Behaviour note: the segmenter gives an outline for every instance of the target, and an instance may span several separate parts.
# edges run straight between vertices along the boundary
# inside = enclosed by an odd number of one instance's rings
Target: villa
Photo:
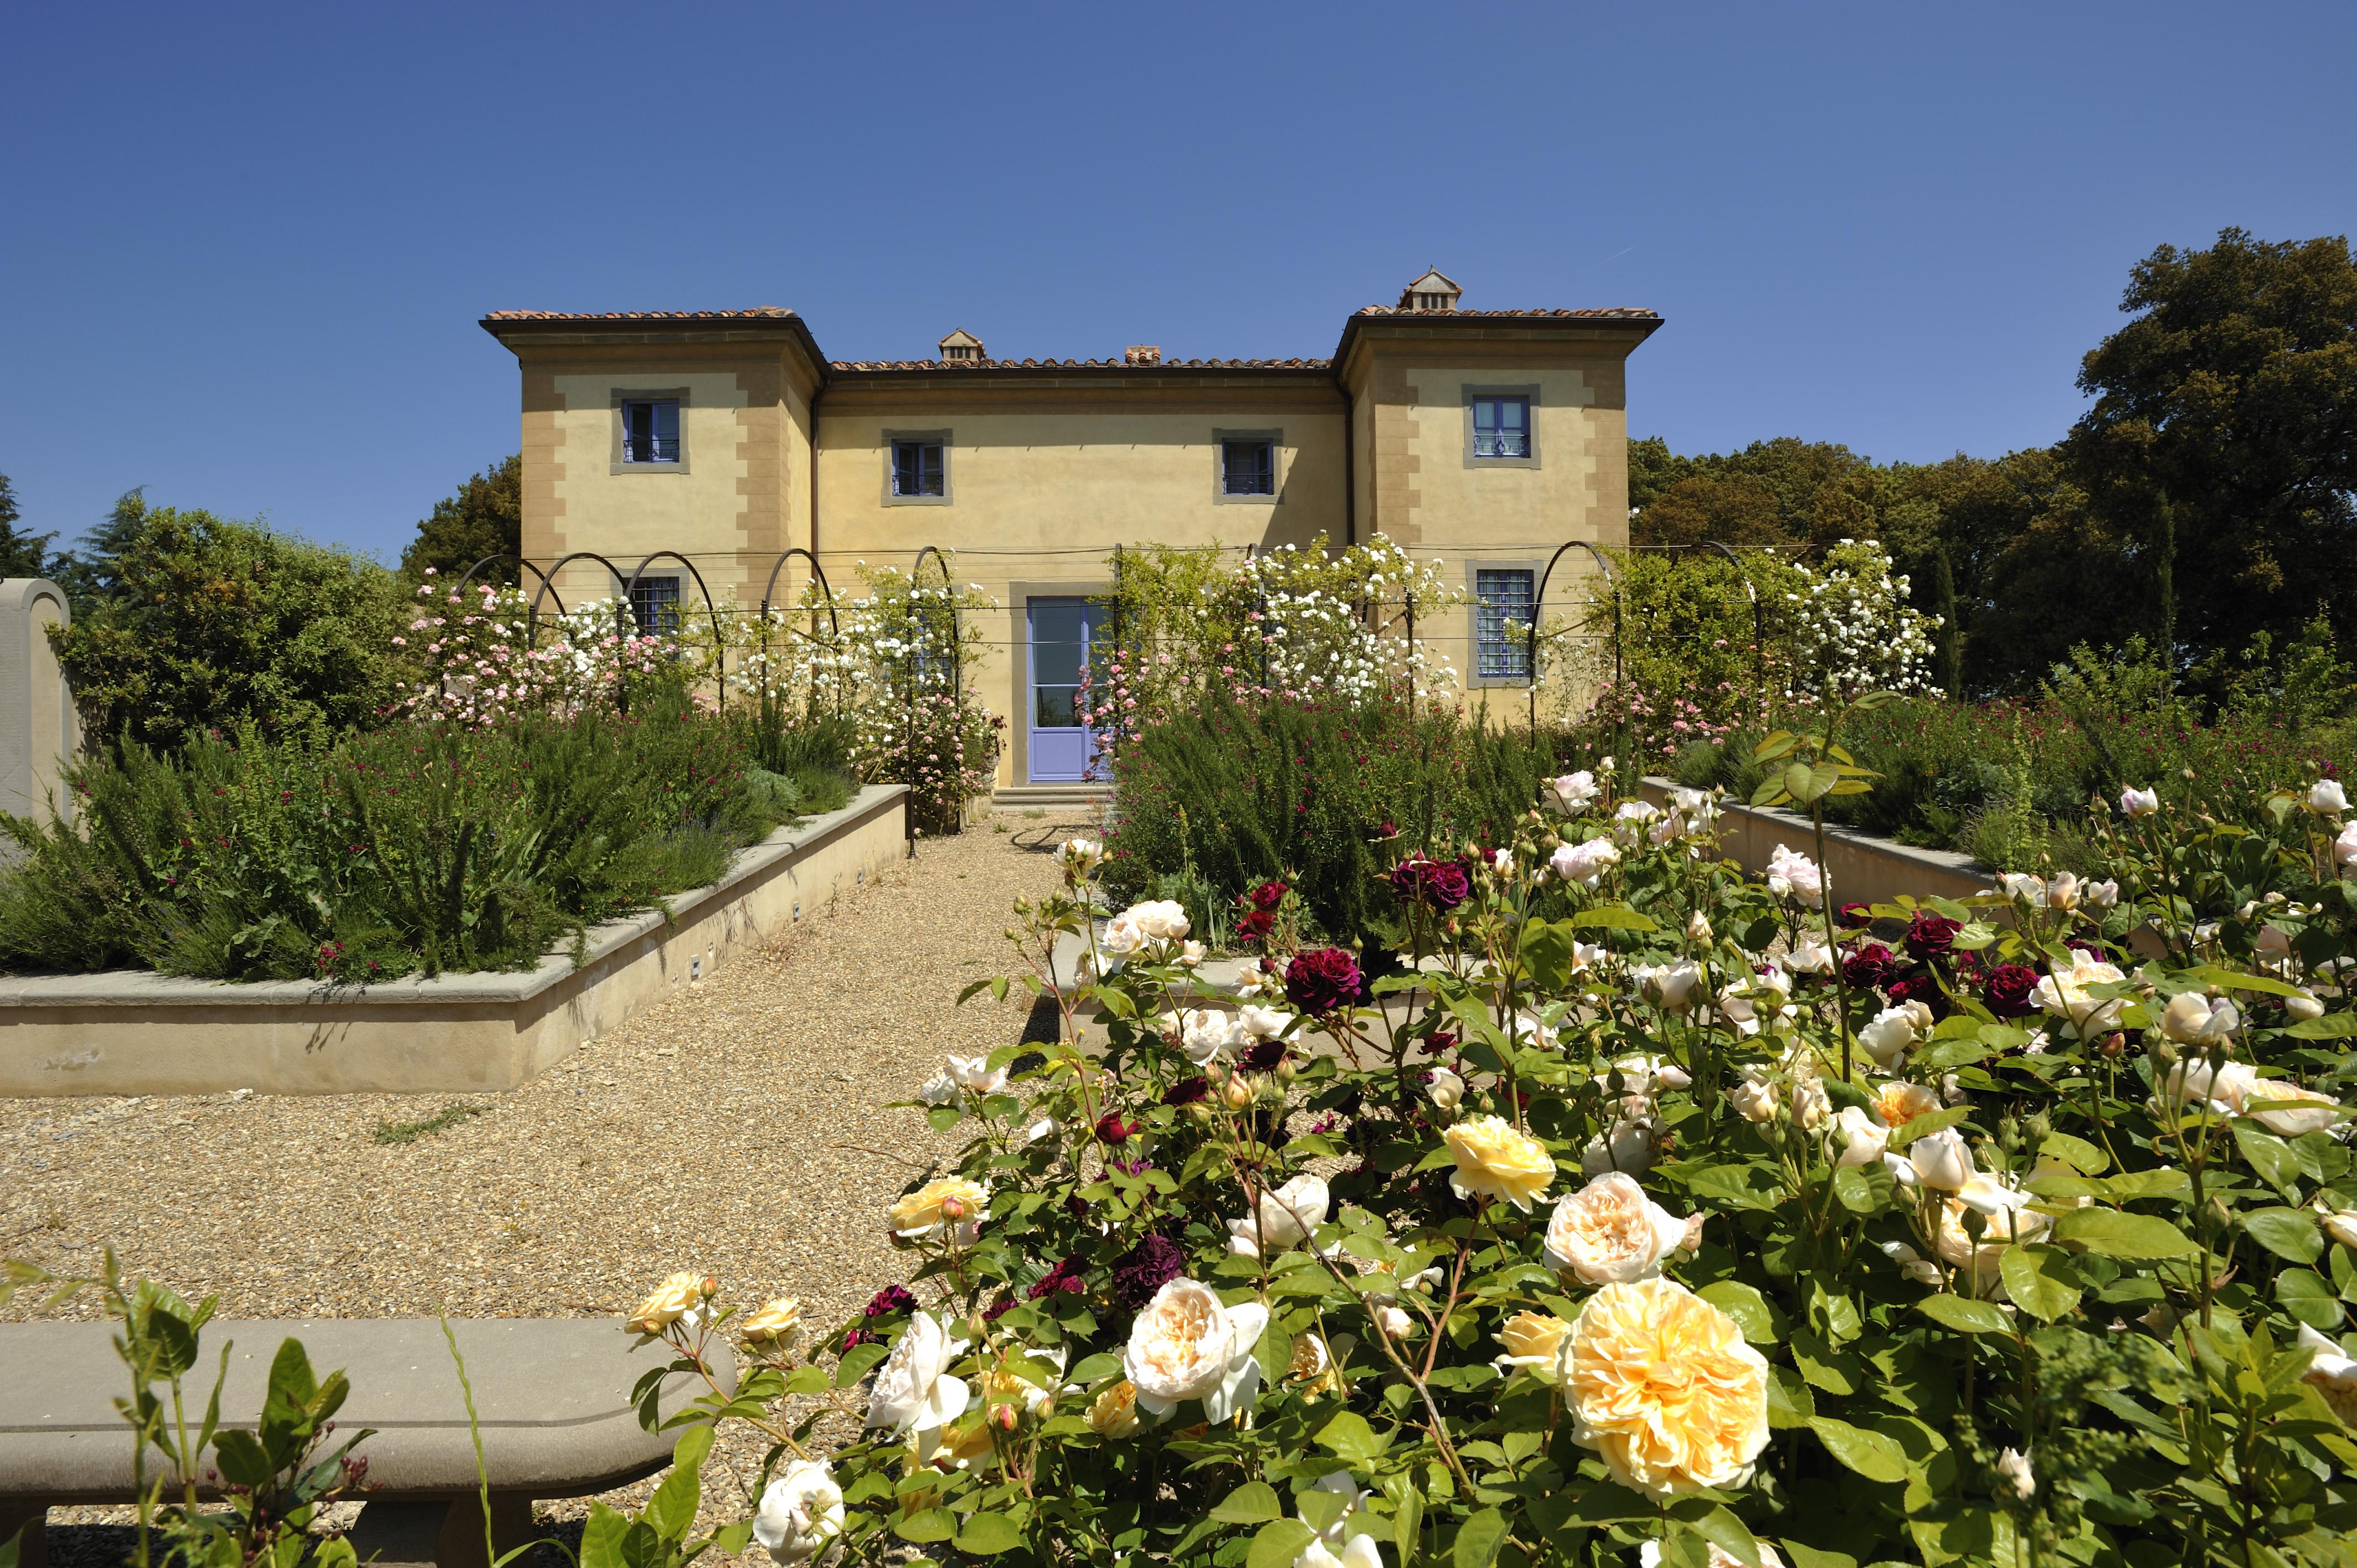
[[[1418,632],[1448,654],[1470,686],[1523,684],[1528,658],[1512,630],[1527,620],[1546,564],[1565,543],[1626,544],[1625,360],[1663,321],[1643,308],[1467,310],[1459,285],[1436,270],[1406,285],[1396,303],[1351,314],[1329,360],[1168,360],[1155,345],[1090,361],[995,358],[973,332],[952,330],[930,360],[831,360],[793,310],[490,314],[480,324],[516,355],[522,373],[523,553],[540,567],[590,551],[627,574],[657,551],[686,556],[650,564],[634,594],[641,618],[694,611],[704,594],[757,607],[789,549],[813,552],[838,589],[856,585],[856,564],[909,565],[927,545],[955,553],[957,580],[979,584],[1005,607],[978,677],[983,701],[1010,719],[1002,786],[1080,780],[1091,750],[1072,703],[1114,546],[1150,542],[1259,548],[1388,537],[1417,554],[1462,567],[1473,610]],[[568,602],[619,591],[604,564],[576,559],[556,579]],[[1548,580],[1546,606],[1561,607],[1589,563],[1579,551]],[[810,579],[798,557],[775,578],[780,603]]]

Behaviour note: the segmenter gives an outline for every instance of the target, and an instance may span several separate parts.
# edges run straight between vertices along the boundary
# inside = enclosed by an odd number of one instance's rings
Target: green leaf
[[[1394,1544],[1399,1554],[1401,1568],[1407,1568],[1419,1550],[1421,1526],[1424,1511],[1424,1500],[1421,1493],[1411,1483],[1404,1488],[1396,1498],[1393,1525]]]
[[[1533,918],[1523,927],[1521,953],[1536,986],[1544,993],[1558,993],[1569,989],[1575,972],[1575,926],[1569,922],[1550,922]]]
[[[834,1386],[839,1389],[852,1387],[871,1369],[889,1357],[892,1347],[879,1343],[869,1343],[857,1346],[844,1353],[834,1373]]]
[[[1914,1304],[1917,1309],[1950,1329],[1963,1333],[2011,1335],[2012,1326],[2002,1312],[1992,1304],[1947,1294],[1938,1294],[1922,1298]]]
[[[631,1522],[627,1516],[600,1502],[595,1502],[584,1528],[579,1554],[580,1568],[625,1568],[623,1542]]]
[[[991,1510],[978,1510],[969,1516],[955,1538],[954,1544],[960,1551],[977,1555],[996,1555],[1023,1545],[1023,1533],[1005,1512]]]
[[[1253,1355],[1260,1369],[1264,1380],[1273,1386],[1280,1382],[1289,1368],[1293,1353],[1293,1337],[1279,1328],[1275,1318],[1272,1316],[1265,1322],[1253,1350]]]
[[[2008,1295],[2018,1307],[2046,1322],[2051,1322],[2070,1313],[2077,1305],[2084,1285],[2061,1248],[2039,1244],[2011,1246],[2003,1251],[1998,1268]]]
[[[1787,1537],[1779,1539],[1783,1553],[1794,1568],[1857,1568],[1857,1559],[1840,1552],[1817,1548]]]
[[[1858,1215],[1873,1215],[1888,1206],[1895,1191],[1895,1179],[1887,1165],[1878,1162],[1867,1167],[1845,1166],[1835,1169],[1831,1182],[1835,1195],[1845,1208]]]
[[[2206,964],[2184,972],[2182,978],[2189,983],[2186,988],[2196,989],[2208,986],[2250,991],[2282,996],[2298,995],[2301,988],[2278,980]]]
[[[1601,929],[1652,932],[1661,929],[1655,922],[1644,915],[1622,906],[1609,905],[1582,910],[1571,918],[1570,924],[1577,929]]]
[[[2107,1154],[2094,1144],[2064,1133],[2049,1133],[2039,1145],[2040,1155],[2052,1157],[2086,1175],[2097,1175],[2106,1169],[2110,1162]]]
[[[1777,1312],[1756,1287],[1738,1281],[1725,1280],[1710,1283],[1695,1293],[1733,1318],[1748,1342],[1758,1344],[1776,1343],[1780,1337]]]
[[[655,1490],[643,1509],[641,1517],[663,1540],[682,1541],[694,1523],[700,1499],[699,1467],[712,1447],[713,1429],[706,1424],[685,1429],[675,1445],[672,1471]]]
[[[1908,1467],[1903,1451],[1896,1441],[1878,1433],[1860,1428],[1825,1415],[1813,1418],[1809,1425],[1831,1455],[1845,1466],[1868,1479],[1884,1483],[1900,1483],[1907,1478]]]
[[[1365,1468],[1388,1447],[1388,1441],[1378,1436],[1364,1418],[1345,1410],[1334,1417],[1316,1434],[1316,1442],[1358,1467]]]
[[[1290,1568],[1294,1561],[1315,1537],[1309,1527],[1296,1519],[1280,1519],[1265,1525],[1254,1535],[1246,1561],[1246,1568]]]
[[[932,1508],[893,1521],[891,1528],[894,1534],[901,1539],[914,1543],[924,1544],[951,1540],[956,1531],[957,1522],[954,1515],[945,1509]]]
[[[236,1485],[257,1487],[270,1484],[277,1469],[259,1439],[252,1432],[234,1428],[221,1431],[215,1439],[215,1462],[224,1480]]]
[[[1282,1518],[1283,1510],[1279,1498],[1272,1487],[1261,1481],[1249,1481],[1237,1487],[1210,1510],[1210,1518],[1232,1524],[1257,1524]]]
[[[1748,1527],[1723,1505],[1714,1504],[1690,1517],[1681,1509],[1679,1516],[1684,1522],[1710,1543],[1749,1568],[1760,1568],[1760,1559],[1758,1542]]]
[[[2281,1031],[2287,1036],[2305,1039],[2332,1039],[2357,1036],[2357,1011],[2329,1014],[2296,1022]]]
[[[2238,1119],[2232,1123],[2233,1135],[2238,1149],[2245,1160],[2262,1178],[2278,1188],[2289,1188],[2299,1174],[2298,1161],[2287,1143],[2252,1124]]]
[[[1504,1514],[1499,1509],[1490,1508],[1478,1511],[1467,1519],[1458,1532],[1453,1552],[1453,1568],[1490,1568],[1508,1533],[1508,1524]]]
[[[1891,1133],[1888,1142],[1889,1149],[1898,1153],[1917,1139],[1957,1124],[1967,1119],[1971,1112],[1971,1107],[1952,1107],[1943,1110],[1925,1112],[1912,1117]]]
[[[2241,1218],[2244,1227],[2252,1239],[2273,1253],[2298,1263],[2313,1263],[2324,1255],[2325,1239],[2314,1215],[2307,1210],[2278,1207],[2250,1211]]]
[[[1085,1358],[1073,1368],[1071,1378],[1073,1382],[1085,1386],[1122,1372],[1125,1364],[1122,1356],[1116,1353],[1100,1352]]]
[[[2096,1208],[2071,1211],[2058,1219],[2052,1234],[2056,1241],[2072,1243],[2099,1255],[2135,1261],[2162,1260],[2188,1255],[2197,1251],[2193,1243],[2170,1223],[2158,1218]]]
[[[2342,1311],[2330,1285],[2320,1276],[2307,1269],[2287,1269],[2276,1279],[2275,1289],[2277,1301],[2295,1319],[2323,1333],[2338,1328]]]

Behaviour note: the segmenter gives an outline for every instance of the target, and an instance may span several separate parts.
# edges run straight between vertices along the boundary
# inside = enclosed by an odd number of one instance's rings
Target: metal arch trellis
[[[1587,541],[1570,541],[1558,547],[1538,579],[1526,633],[1531,666],[1529,681],[1529,724],[1535,735],[1539,629],[1545,591],[1553,571],[1564,554],[1577,548],[1590,552],[1612,593],[1614,678],[1616,687],[1624,677],[1623,630],[1623,600],[1620,586],[1600,546]],[[1735,550],[1720,541],[1707,540],[1684,544],[1629,546],[1630,550],[1682,553],[1694,549],[1716,550],[1736,568],[1751,609],[1754,627],[1755,678],[1764,690],[1766,679],[1765,650],[1765,607]]]
[[[928,544],[918,552],[911,572],[911,594],[921,583],[921,574],[926,559],[931,556],[942,575],[949,633],[947,660],[951,671],[953,698],[963,699],[962,641],[962,619],[958,607],[953,576],[949,566],[950,554],[935,545]],[[930,638],[932,627],[920,609],[916,608],[912,597],[912,615]],[[913,704],[915,685],[912,677],[911,700]]]
[[[661,559],[675,560],[690,573],[705,597],[715,637],[716,681],[716,707],[725,711],[726,684],[726,637],[721,627],[716,605],[699,572],[687,556],[676,551],[664,550],[649,553],[628,578],[623,597],[625,605],[635,606],[637,587],[648,566]]]

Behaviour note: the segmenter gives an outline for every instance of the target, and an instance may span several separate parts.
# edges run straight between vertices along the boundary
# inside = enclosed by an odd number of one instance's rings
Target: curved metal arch
[[[537,615],[542,596],[555,596],[554,583],[555,574],[579,558],[595,560],[606,567],[610,576],[618,580],[627,580],[624,574],[607,558],[598,553],[586,550],[570,553],[557,560],[542,575],[542,587],[535,592],[532,610]],[[618,626],[627,629],[629,605],[626,597],[618,607]],[[559,609],[563,610],[562,600],[557,599]]]
[[[798,555],[809,562],[815,581],[824,594],[824,604],[830,617],[831,641],[840,641],[840,629],[831,585],[817,557],[809,550],[795,546],[781,553],[774,564],[765,585],[759,611],[766,627],[778,578],[787,562]]]
[[[1531,668],[1529,690],[1529,725],[1534,736],[1536,730],[1536,696],[1538,686],[1537,645],[1544,593],[1555,567],[1565,554],[1577,548],[1589,551],[1612,594],[1614,626],[1615,685],[1622,679],[1620,623],[1621,603],[1620,586],[1606,556],[1598,545],[1588,541],[1569,541],[1556,548],[1540,576],[1534,596],[1531,619],[1526,629],[1527,647]]]
[[[666,558],[675,560],[689,572],[706,601],[707,614],[715,634],[716,678],[716,709],[725,710],[726,682],[726,635],[721,626],[716,603],[698,570],[685,554],[673,550],[661,550],[644,557],[627,581],[624,598],[634,606],[636,587],[651,564]]]
[[[473,564],[453,587],[452,592],[461,592],[473,581],[477,574],[499,562],[512,562],[539,578],[552,597],[555,597],[560,614],[564,608],[561,597],[556,596],[548,575],[528,559],[520,554],[497,553],[483,558]]]
[[[962,618],[956,601],[954,580],[949,565],[949,554],[937,546],[929,544],[919,549],[911,572],[912,589],[920,580],[923,564],[929,555],[932,557],[941,573],[943,585],[948,593],[945,601],[949,611],[950,642],[948,660],[952,675],[953,697],[963,698]],[[914,698],[914,686],[911,682],[911,702]]]

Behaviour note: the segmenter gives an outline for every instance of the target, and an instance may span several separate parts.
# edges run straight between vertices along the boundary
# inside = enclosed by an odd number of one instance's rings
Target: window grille
[[[1222,444],[1222,475],[1224,495],[1274,495],[1275,463],[1272,441],[1230,441]]]
[[[1530,456],[1530,413],[1528,398],[1488,397],[1473,400],[1475,458],[1526,458]]]
[[[945,494],[942,443],[937,442],[908,441],[893,443],[893,494],[897,497],[939,497]]]
[[[623,462],[634,464],[651,463],[677,464],[680,460],[680,403],[675,400],[627,402],[623,405]]]
[[[1476,599],[1477,674],[1485,680],[1528,680],[1532,672],[1529,630],[1534,619],[1534,573],[1526,569],[1476,569]]]
[[[641,636],[666,636],[675,633],[681,626],[679,576],[642,576],[630,585],[631,610]]]

